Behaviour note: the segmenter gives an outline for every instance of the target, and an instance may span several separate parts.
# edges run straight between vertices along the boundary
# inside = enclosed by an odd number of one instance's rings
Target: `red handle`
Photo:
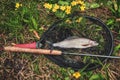
[[[22,44],[18,44],[14,45],[14,47],[25,48],[36,49],[36,42],[32,42],[34,43]]]

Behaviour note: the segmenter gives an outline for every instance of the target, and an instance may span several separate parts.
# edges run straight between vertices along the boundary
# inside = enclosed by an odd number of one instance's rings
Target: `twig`
[[[109,80],[117,80],[115,76],[110,69],[109,67],[108,69],[109,73],[108,73],[111,79]]]
[[[36,38],[39,39],[40,39],[40,37],[37,32],[37,31],[34,30],[33,32]]]
[[[114,39],[116,42],[120,43],[120,40]]]
[[[118,35],[119,33],[115,31],[112,30],[113,33]]]
[[[117,18],[116,21],[119,22],[120,22],[120,18]]]
[[[12,47],[13,46],[17,45],[15,43],[11,43]]]

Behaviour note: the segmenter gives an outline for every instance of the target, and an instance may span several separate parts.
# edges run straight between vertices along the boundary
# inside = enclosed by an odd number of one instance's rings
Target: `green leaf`
[[[118,8],[118,12],[120,13],[120,5]]]
[[[69,77],[65,77],[65,80],[70,80],[70,78]]]
[[[118,17],[120,17],[120,4],[118,7]]]
[[[93,74],[90,78],[89,80],[105,80],[103,76],[104,75],[97,73],[99,74]]]
[[[34,29],[38,29],[37,28],[38,25],[36,20],[35,19],[34,17],[33,19],[33,15],[31,18]]]
[[[68,5],[70,4],[66,1],[58,1],[58,4],[63,5]]]
[[[112,4],[112,1],[108,1],[107,4],[107,6],[112,6],[113,2]]]
[[[107,20],[107,25],[111,25],[114,24],[114,19],[111,19]]]
[[[25,19],[23,19],[24,22],[29,23],[29,20]]]
[[[99,4],[94,2],[92,3],[85,2],[86,8],[87,9],[97,8],[101,6]]]
[[[117,46],[116,46],[114,51],[116,52],[116,51],[120,50],[120,44]]]
[[[101,6],[97,3],[91,3],[90,6],[90,8],[97,8]]]
[[[114,9],[116,12],[118,10],[118,6],[116,1],[113,1]]]
[[[60,11],[57,11],[55,14],[56,16],[60,18],[64,18],[65,17],[65,13]]]

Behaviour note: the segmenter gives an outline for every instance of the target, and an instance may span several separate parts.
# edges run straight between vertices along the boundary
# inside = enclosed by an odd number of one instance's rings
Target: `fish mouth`
[[[100,45],[96,42],[95,41],[93,45],[95,46]]]
[[[93,41],[93,43],[92,41],[90,45],[92,46],[96,46],[99,45],[96,41]]]

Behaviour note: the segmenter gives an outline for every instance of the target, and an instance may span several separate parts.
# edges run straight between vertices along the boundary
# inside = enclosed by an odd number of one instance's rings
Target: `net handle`
[[[14,52],[19,52],[30,53],[37,54],[41,54],[54,55],[61,55],[62,53],[63,52],[58,50],[54,50],[42,49],[37,49],[23,48],[10,46],[5,46],[7,47],[3,47],[4,52],[5,51]]]

